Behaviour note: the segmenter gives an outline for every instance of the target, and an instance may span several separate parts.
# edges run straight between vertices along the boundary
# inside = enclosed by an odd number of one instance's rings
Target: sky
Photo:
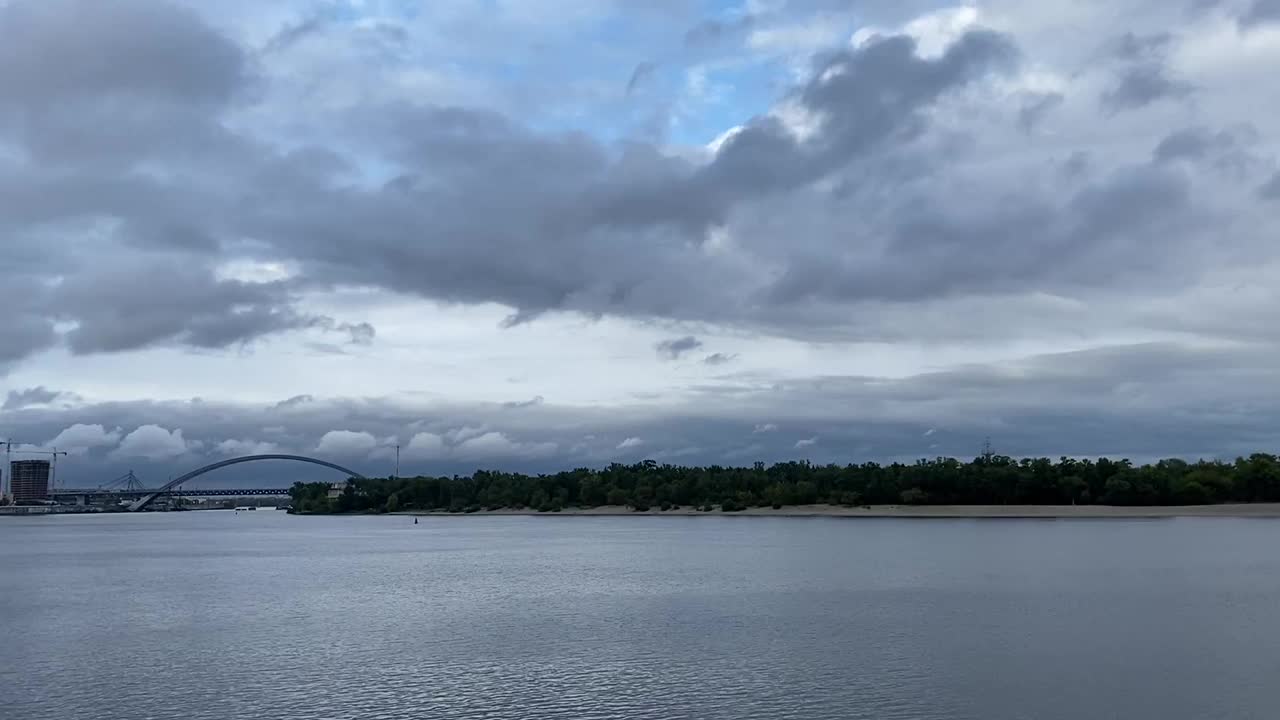
[[[620,462],[743,465],[758,461],[887,462],[995,451],[1016,456],[1231,458],[1280,446],[1280,83],[1280,0],[863,0],[470,0],[225,0],[0,0],[0,263],[5,311],[0,329],[0,435],[24,450],[57,447],[59,485],[94,486],[132,469],[149,485],[215,460],[267,451],[313,455],[373,475],[391,475],[398,444],[402,474],[455,474],[482,468],[542,472]],[[313,466],[246,464],[209,477],[208,484],[328,479]]]

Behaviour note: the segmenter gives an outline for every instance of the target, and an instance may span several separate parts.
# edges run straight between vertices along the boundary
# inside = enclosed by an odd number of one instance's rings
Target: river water
[[[281,512],[260,511],[0,519],[0,717],[27,720],[180,718],[205,719],[469,718],[910,719],[1274,719],[1280,710],[1280,521],[1220,519],[1129,521],[822,519],[742,517],[435,517],[290,517]]]

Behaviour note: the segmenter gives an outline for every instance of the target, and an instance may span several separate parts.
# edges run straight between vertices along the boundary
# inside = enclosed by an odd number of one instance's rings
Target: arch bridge
[[[363,475],[336,464],[307,456],[283,454],[261,454],[234,458],[212,463],[187,473],[170,481],[163,486],[149,493],[129,506],[129,511],[138,511],[143,509],[158,497],[198,476],[229,466],[243,463],[270,460],[284,460],[314,464],[332,469],[345,474],[350,478],[364,479]]]

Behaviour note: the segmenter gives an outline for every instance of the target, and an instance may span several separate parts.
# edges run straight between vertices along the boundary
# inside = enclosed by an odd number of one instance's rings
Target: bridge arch
[[[322,460],[305,456],[284,454],[261,454],[234,458],[212,463],[175,478],[153,492],[136,501],[129,506],[129,511],[137,511],[143,509],[159,496],[176,487],[198,476],[232,465],[248,462],[268,460],[286,460],[313,464],[329,468],[344,473],[350,478],[364,478],[364,476],[339,465]]]

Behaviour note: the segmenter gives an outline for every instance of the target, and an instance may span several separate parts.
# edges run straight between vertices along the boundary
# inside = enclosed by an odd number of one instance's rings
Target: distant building
[[[23,460],[10,462],[10,492],[14,503],[41,501],[48,499],[51,464],[48,460]]]

